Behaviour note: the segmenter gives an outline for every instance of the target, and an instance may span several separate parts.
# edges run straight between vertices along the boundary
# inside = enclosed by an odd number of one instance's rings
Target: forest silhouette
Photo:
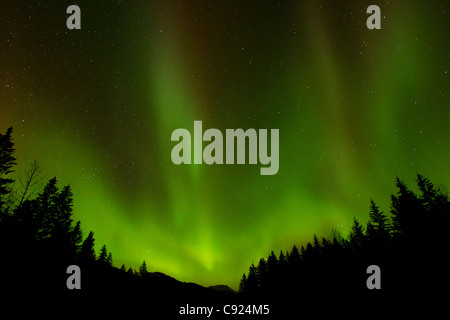
[[[1,286],[9,296],[23,302],[32,301],[52,305],[57,301],[74,301],[88,309],[102,302],[123,304],[132,303],[136,308],[153,305],[153,310],[167,308],[167,318],[176,318],[180,305],[191,303],[221,307],[225,304],[240,303],[269,304],[272,312],[264,318],[278,319],[278,315],[296,314],[301,310],[320,311],[319,306],[363,305],[391,303],[396,298],[431,297],[447,290],[446,260],[449,244],[450,203],[446,192],[421,175],[417,174],[418,195],[409,189],[401,179],[396,178],[397,193],[391,196],[390,214],[383,213],[372,199],[370,206],[368,223],[364,226],[355,217],[350,234],[346,238],[333,228],[330,238],[314,236],[311,242],[278,254],[271,252],[269,256],[251,264],[248,272],[242,276],[238,294],[222,287],[207,288],[191,283],[184,283],[161,273],[147,271],[147,264],[144,260],[139,269],[113,267],[113,256],[104,245],[96,255],[94,231],[85,235],[80,221],[73,221],[73,196],[70,186],[59,187],[56,178],[44,181],[35,162],[18,185],[10,176],[16,164],[11,127],[5,134],[0,133],[0,245],[1,259],[0,268]],[[68,277],[66,270],[69,265],[78,265],[82,271],[81,290],[69,290],[65,284]],[[381,271],[381,289],[368,289],[366,282],[370,275],[366,271],[369,265],[378,265]]]
[[[280,308],[286,305],[286,301],[302,303],[302,308],[321,310],[320,307],[331,307],[341,310],[343,306],[359,304],[359,310],[376,310],[383,316],[383,308],[392,305],[390,312],[399,311],[401,306],[411,311],[415,302],[423,306],[431,306],[430,302],[447,296],[449,282],[447,274],[449,243],[450,202],[445,188],[436,187],[431,181],[420,174],[417,174],[418,195],[409,189],[403,180],[396,176],[395,181],[398,193],[391,195],[390,215],[381,211],[374,200],[370,201],[369,219],[365,227],[354,217],[349,237],[343,237],[336,229],[332,229],[330,238],[323,237],[319,239],[315,234],[312,241],[298,248],[295,244],[290,251],[281,252],[277,255],[272,251],[269,256],[251,264],[248,273],[244,273],[240,282],[239,292],[245,296],[260,299],[264,297],[272,301],[282,301]],[[377,265],[381,271],[381,285],[379,289],[369,288],[368,279],[372,273],[367,271],[368,266]]]

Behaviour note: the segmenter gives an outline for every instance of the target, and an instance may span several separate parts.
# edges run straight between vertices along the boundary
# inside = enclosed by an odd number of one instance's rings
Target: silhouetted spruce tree
[[[422,202],[412,191],[408,189],[405,183],[396,176],[396,185],[399,190],[397,195],[391,195],[391,207],[392,221],[394,236],[398,239],[410,239],[414,237],[413,231],[420,230],[420,226],[425,220]]]
[[[417,184],[421,194],[420,198],[422,199],[423,203],[424,206],[429,210],[432,208],[438,194],[439,194],[438,190],[434,187],[433,183],[428,179],[419,174],[417,174]]]
[[[297,286],[298,285],[300,269],[302,258],[298,249],[296,245],[293,245],[293,247],[288,257],[287,262],[288,265],[287,270],[287,276],[289,277],[289,281],[295,286]]]
[[[64,186],[60,193],[56,195],[55,203],[56,209],[55,207],[56,215],[55,220],[55,224],[54,228],[56,232],[60,232],[65,235],[69,234],[73,220],[72,221],[73,208],[72,210],[73,204],[73,194],[69,185]]]
[[[258,281],[257,268],[255,267],[253,261],[250,267],[247,280],[247,289],[249,293],[253,293],[257,292],[258,288]]]
[[[363,246],[365,242],[365,238],[364,229],[363,227],[356,218],[357,217],[354,217],[350,235],[349,236],[350,239],[349,242],[351,249],[356,251],[361,249]]]
[[[423,216],[420,220],[420,232],[418,229],[415,236],[423,242],[423,239],[433,239],[433,245],[431,246],[427,243],[426,248],[424,245],[414,244],[417,247],[422,247],[423,251],[425,251],[428,259],[439,257],[442,261],[436,261],[437,264],[442,265],[446,263],[444,256],[441,252],[447,250],[444,244],[448,243],[448,227],[450,223],[450,204],[447,193],[437,187],[428,179],[417,173],[417,183],[420,193],[417,200],[422,203]]]
[[[279,274],[278,281],[284,281],[286,276],[286,273],[288,269],[287,257],[286,256],[281,249],[280,252],[278,262],[278,271],[277,271]]]
[[[144,274],[147,274],[147,268],[145,260],[144,260],[140,267],[139,266],[139,270],[138,275],[142,277],[146,275]]]
[[[71,236],[72,226],[72,216],[73,212],[72,209],[73,203],[72,192],[70,186],[65,186],[60,192],[56,194],[53,213],[55,216],[50,218],[53,220],[52,230],[50,232],[51,242],[51,246],[55,251],[60,253],[60,260],[70,259],[71,253],[73,249],[72,234]]]
[[[267,270],[270,277],[271,275],[271,274],[275,273],[277,268],[278,262],[278,260],[276,256],[272,250],[269,256],[268,255],[267,264]]]
[[[108,254],[107,252],[106,245],[103,245],[100,251],[100,252],[99,256],[97,260],[101,263],[106,263],[107,258]]]
[[[419,198],[422,202],[424,209],[427,213],[430,220],[434,223],[436,219],[444,220],[444,225],[448,220],[449,206],[449,202],[447,193],[436,187],[433,184],[428,178],[426,178],[419,174],[417,174],[417,184],[421,194]],[[433,225],[433,227],[438,227],[437,225]]]
[[[77,221],[76,225],[73,228],[70,233],[70,235],[72,246],[72,254],[74,257],[79,253],[83,239],[83,236],[81,226],[81,222]]]
[[[9,209],[4,207],[9,201],[7,198],[11,193],[10,185],[15,181],[12,178],[6,177],[13,172],[13,167],[16,163],[16,159],[13,155],[15,150],[13,141],[12,136],[13,128],[9,127],[4,135],[0,133],[0,222],[4,213],[5,215]]]
[[[289,255],[288,262],[289,265],[291,269],[296,269],[300,265],[301,257],[298,249],[295,244],[293,247]]]
[[[267,286],[268,290],[274,290],[276,286],[277,279],[278,263],[278,259],[272,250],[271,252],[267,259]]]
[[[276,273],[275,280],[277,283],[277,287],[279,287],[283,286],[284,282],[288,280],[288,274],[287,276],[288,269],[287,254],[286,252],[286,256],[282,250],[280,250],[280,254],[279,255],[277,269]]]
[[[312,244],[310,243],[312,242],[308,242],[304,248],[302,245],[302,256],[303,256],[305,260],[310,261],[310,259],[314,257],[314,249]]]
[[[95,241],[94,234],[91,230],[88,235],[84,241],[83,241],[80,252],[80,258],[81,262],[86,263],[91,263],[95,261],[96,257],[94,246],[95,246]]]
[[[390,239],[390,226],[388,217],[384,213],[379,210],[379,208],[371,198],[370,205],[369,221],[366,230],[368,242],[370,242],[372,247],[383,247],[387,245]]]
[[[38,209],[36,215],[36,219],[39,226],[37,236],[37,240],[40,241],[46,240],[50,237],[56,222],[57,215],[55,202],[58,194],[57,181],[55,176],[46,184],[42,192],[37,196]]]
[[[123,263],[120,269],[120,271],[125,272],[126,272],[126,268],[124,264]]]
[[[248,283],[247,278],[245,273],[244,273],[240,281],[239,288],[239,293],[244,293],[242,294],[248,293]]]
[[[262,257],[259,261],[257,268],[257,270],[258,286],[261,288],[265,288],[267,281],[267,264],[265,259],[263,258]]]

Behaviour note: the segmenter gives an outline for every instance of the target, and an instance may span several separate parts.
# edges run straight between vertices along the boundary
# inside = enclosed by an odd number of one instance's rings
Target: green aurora
[[[81,220],[85,236],[90,229],[95,232],[97,252],[104,243],[113,254],[114,265],[137,268],[145,259],[150,271],[161,271],[183,281],[209,285],[223,283],[235,288],[252,260],[311,241],[313,234],[328,236],[333,227],[347,235],[354,216],[366,223],[371,197],[388,213],[390,193],[395,192],[393,180],[396,174],[412,186],[417,171],[440,185],[450,181],[449,90],[450,50],[449,46],[450,14],[447,1],[378,1],[382,14],[382,30],[367,30],[366,25],[368,1],[78,1],[82,14],[82,29],[70,31],[65,26],[67,1],[8,1],[0,5],[2,31],[0,57],[0,128],[3,133],[13,125],[18,163],[16,178],[35,158],[50,176],[57,176],[60,185],[71,184],[74,194],[75,220]],[[193,131],[194,120],[202,120],[204,131],[208,128],[280,129],[280,168],[276,176],[259,175],[260,165],[174,165],[171,160],[171,133],[179,127]]]

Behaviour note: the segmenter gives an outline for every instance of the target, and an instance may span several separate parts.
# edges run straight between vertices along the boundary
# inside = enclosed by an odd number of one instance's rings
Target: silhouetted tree
[[[262,257],[259,261],[257,268],[257,274],[258,282],[258,286],[262,288],[266,286],[267,280],[267,264],[265,259],[263,258]]]
[[[387,245],[390,239],[390,226],[388,217],[384,213],[379,210],[379,208],[371,198],[370,205],[370,211],[369,215],[370,219],[367,225],[367,238],[371,245],[378,247],[382,247]]]
[[[428,179],[419,174],[417,174],[417,184],[421,194],[420,198],[423,200],[423,205],[428,209],[430,209],[435,201],[436,197],[439,193],[439,192],[434,186],[432,182]]]
[[[296,245],[293,245],[293,247],[289,255],[288,262],[289,266],[294,269],[299,267],[301,261],[301,257],[298,249]]]
[[[275,273],[277,268],[278,262],[278,260],[276,256],[272,250],[267,260],[267,270],[269,274],[270,277],[271,275],[271,274]]]
[[[56,196],[55,203],[56,208],[55,209],[56,215],[54,225],[54,229],[58,232],[65,234],[68,234],[71,228],[72,221],[73,205],[73,194],[69,185],[63,187],[62,191]]]
[[[443,248],[443,244],[448,243],[448,227],[450,224],[450,202],[447,193],[437,187],[428,179],[417,173],[417,184],[420,192],[418,199],[422,206],[421,215],[417,217],[419,221],[416,224],[416,229],[413,235],[415,248],[423,251],[423,257],[429,259],[436,259],[438,257],[443,261],[436,261],[439,265],[447,264],[441,252]],[[423,239],[433,239],[433,245],[423,241]]]
[[[257,269],[254,265],[254,263],[252,263],[249,269],[249,271],[247,281],[247,290],[249,293],[253,293],[257,291],[258,287],[258,280],[257,273]]]
[[[354,217],[350,235],[349,236],[350,239],[349,242],[350,247],[354,250],[359,250],[364,245],[365,239],[364,229],[363,227],[356,218],[357,217]]]
[[[52,229],[50,230],[51,244],[55,251],[61,252],[61,258],[69,259],[73,249],[72,234],[71,236],[72,226],[72,209],[73,203],[72,192],[70,186],[65,186],[56,196],[54,206],[52,221]]]
[[[429,218],[434,223],[436,219],[448,221],[449,204],[448,197],[447,193],[436,187],[433,184],[428,178],[426,178],[419,174],[417,174],[417,184],[421,194],[419,198],[422,202],[424,209],[427,213]],[[433,227],[437,227],[434,224]]]
[[[281,278],[284,278],[286,275],[288,264],[286,255],[284,254],[282,250],[280,250],[280,253],[278,261],[278,269],[280,270],[276,271],[280,274]],[[278,279],[279,282],[282,279]]]
[[[412,191],[408,189],[405,183],[396,176],[396,185],[399,190],[397,195],[391,195],[391,207],[392,221],[394,236],[398,239],[404,239],[413,236],[411,233],[420,228],[420,224],[424,222],[423,217],[424,219],[422,202]]]
[[[242,293],[247,293],[248,291],[248,283],[247,278],[245,273],[244,273],[240,281],[239,288],[239,292]]]
[[[107,258],[108,254],[107,252],[106,245],[103,245],[100,251],[99,258],[98,256],[98,261],[101,263],[106,263]]]
[[[148,270],[147,272],[147,268],[145,260],[144,260],[140,267],[139,266],[139,270],[138,275],[142,277],[146,274],[147,274]]]
[[[314,257],[314,250],[312,245],[309,241],[304,248],[303,245],[301,249],[302,255],[305,259],[312,259],[310,258]]]
[[[79,252],[83,240],[83,236],[81,227],[81,223],[82,222],[78,221],[73,229],[71,230],[70,235],[72,246],[72,252],[73,256],[76,256]]]
[[[80,252],[80,260],[83,262],[88,263],[92,263],[96,258],[94,246],[95,246],[95,242],[94,233],[90,231],[86,239],[83,241]]]
[[[56,176],[46,184],[42,192],[38,195],[37,200],[38,205],[36,217],[37,222],[39,226],[37,236],[38,242],[49,238],[53,229],[54,228],[57,216],[55,203],[58,192]]]

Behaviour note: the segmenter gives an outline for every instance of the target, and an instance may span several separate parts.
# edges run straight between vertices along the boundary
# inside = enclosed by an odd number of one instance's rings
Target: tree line
[[[290,251],[281,252],[277,255],[272,251],[267,258],[262,258],[250,265],[248,273],[244,273],[240,282],[239,293],[250,296],[283,296],[298,292],[306,295],[319,292],[324,295],[334,292],[369,295],[366,285],[366,268],[371,264],[379,265],[383,275],[383,293],[403,292],[416,293],[421,295],[439,291],[447,277],[444,268],[449,242],[448,232],[450,213],[450,205],[447,194],[443,188],[436,187],[431,181],[417,173],[418,194],[409,189],[403,180],[396,176],[395,183],[398,193],[391,195],[390,215],[382,212],[375,202],[371,199],[368,221],[365,226],[354,217],[350,234],[344,238],[337,230],[333,229],[330,236],[320,238],[314,235],[313,240],[298,248],[295,244]]]
[[[59,187],[56,177],[51,178],[45,183],[43,174],[36,162],[32,164],[25,176],[19,176],[19,184],[11,177],[16,163],[14,144],[12,136],[13,128],[8,128],[5,134],[0,133],[0,250],[3,262],[1,267],[2,275],[11,275],[12,286],[17,288],[32,263],[34,268],[42,277],[48,279],[41,283],[43,287],[53,278],[52,274],[61,270],[71,264],[78,264],[88,268],[93,267],[107,268],[113,266],[112,253],[103,245],[98,255],[96,254],[94,232],[90,231],[84,238],[80,221],[73,221],[73,195],[70,185]],[[138,271],[131,268],[127,270],[123,264],[120,270],[129,274],[141,276],[147,274],[147,267],[144,260]]]
[[[417,192],[413,191],[399,178],[394,179],[398,192],[391,196],[390,214],[383,213],[374,201],[370,201],[368,222],[364,225],[354,218],[350,234],[345,237],[334,228],[329,237],[319,237],[315,234],[311,242],[301,246],[294,245],[292,249],[276,254],[272,251],[268,256],[250,265],[248,273],[242,275],[239,288],[242,297],[265,297],[277,300],[293,297],[320,297],[325,300],[331,296],[349,294],[363,296],[371,295],[366,286],[366,270],[369,265],[379,265],[382,273],[382,292],[418,294],[440,292],[446,287],[446,253],[450,244],[448,233],[450,214],[450,203],[444,188],[439,188],[422,175],[417,174]],[[138,270],[113,267],[112,253],[103,245],[98,255],[95,251],[95,237],[91,230],[85,238],[80,221],[73,221],[73,194],[69,185],[60,188],[55,177],[47,181],[36,163],[32,164],[29,171],[17,181],[11,178],[16,161],[12,136],[13,129],[9,128],[5,134],[0,133],[0,242],[2,287],[22,291],[33,289],[39,292],[44,288],[52,292],[65,292],[66,267],[73,264],[79,265],[83,271],[83,292],[88,292],[85,284],[92,284],[92,288],[102,288],[102,293],[115,292],[145,291],[149,284],[159,288],[151,294],[160,298],[162,291],[175,302],[174,291],[181,302],[194,291],[200,297],[211,297],[211,291],[205,292],[194,286],[183,286],[173,278],[149,273],[144,260]]]

